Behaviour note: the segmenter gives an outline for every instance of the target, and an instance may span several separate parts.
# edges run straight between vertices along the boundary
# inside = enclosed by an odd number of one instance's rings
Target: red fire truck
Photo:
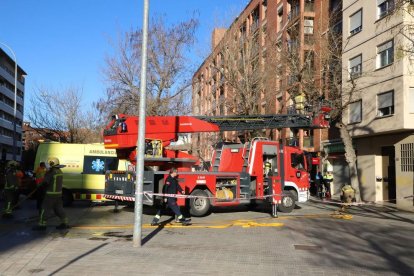
[[[188,207],[191,215],[200,216],[208,214],[212,206],[232,206],[251,203],[258,200],[269,201],[272,205],[272,214],[277,215],[276,208],[284,212],[291,212],[295,206],[295,202],[307,202],[309,195],[309,176],[308,169],[311,164],[307,162],[304,152],[297,147],[285,146],[279,142],[259,137],[245,143],[218,143],[213,153],[210,167],[206,170],[193,170],[200,165],[200,158],[179,150],[169,149],[170,141],[176,141],[180,133],[191,133],[289,128],[304,129],[329,127],[328,119],[330,110],[328,105],[319,105],[316,111],[305,114],[293,113],[289,114],[246,116],[154,116],[146,117],[146,146],[144,178],[144,205],[154,205],[159,202],[154,194],[160,193],[169,169],[173,167],[178,168],[178,181],[188,198],[178,198],[178,205]],[[121,114],[114,116],[104,131],[104,144],[107,149],[116,149],[119,159],[129,159],[132,165],[136,165],[136,146],[138,131],[138,117]],[[129,171],[110,171],[106,172],[105,198],[121,201],[135,201],[135,170]]]

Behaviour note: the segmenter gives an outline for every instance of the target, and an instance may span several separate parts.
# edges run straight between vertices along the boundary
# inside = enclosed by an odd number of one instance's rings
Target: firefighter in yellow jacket
[[[42,205],[40,212],[39,222],[37,226],[32,229],[35,230],[46,230],[46,216],[53,210],[55,214],[60,218],[61,224],[56,227],[56,229],[65,229],[69,228],[68,224],[68,220],[63,208],[62,195],[62,184],[63,174],[61,168],[65,166],[60,164],[59,159],[55,157],[51,157],[47,160],[51,168],[46,172],[43,183],[40,185],[45,185],[46,194],[44,199]]]
[[[298,114],[304,114],[305,105],[306,101],[306,97],[304,93],[300,93],[294,98],[295,104],[295,108]]]
[[[13,217],[12,213],[13,209],[13,203],[15,199],[16,193],[22,172],[18,169],[20,164],[16,161],[11,160],[13,161],[8,161],[6,165],[5,178],[4,195],[5,193],[5,204],[3,214],[2,216],[5,218],[11,218]]]

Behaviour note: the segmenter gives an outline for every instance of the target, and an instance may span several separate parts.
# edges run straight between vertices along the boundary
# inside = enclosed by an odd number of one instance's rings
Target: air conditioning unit
[[[313,34],[313,27],[306,27],[305,25],[304,32],[306,34]]]
[[[309,19],[305,19],[304,22],[304,26],[307,27],[313,27],[314,20]]]
[[[307,34],[313,34],[313,25],[314,21],[313,20],[305,19],[304,22],[304,33]]]

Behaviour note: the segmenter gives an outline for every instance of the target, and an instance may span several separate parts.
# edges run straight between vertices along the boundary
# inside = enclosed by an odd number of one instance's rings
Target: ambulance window
[[[85,156],[84,159],[83,173],[86,174],[105,174],[106,170],[116,170],[118,166],[118,159],[114,157],[91,156],[90,156]]]
[[[107,157],[106,160],[106,170],[117,170],[118,168],[118,160],[117,158],[113,158]]]

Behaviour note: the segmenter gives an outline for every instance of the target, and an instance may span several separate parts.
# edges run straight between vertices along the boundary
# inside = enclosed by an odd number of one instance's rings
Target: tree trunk
[[[355,190],[355,197],[357,202],[361,202],[361,197],[358,177],[358,173],[356,163],[356,154],[354,148],[353,149],[352,139],[346,127],[347,126],[342,123],[337,123],[336,126],[340,131],[340,135],[344,144],[345,150],[345,157],[349,167],[350,171],[350,179],[352,188]]]

